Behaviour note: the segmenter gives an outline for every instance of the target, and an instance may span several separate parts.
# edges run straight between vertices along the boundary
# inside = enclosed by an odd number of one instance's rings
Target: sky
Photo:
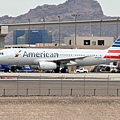
[[[30,9],[34,9],[35,8],[39,5],[41,6],[45,4],[55,5],[59,5],[58,4],[66,2],[68,0],[0,0],[0,17],[1,17],[5,15],[11,16],[14,17],[27,13]],[[96,0],[94,1],[98,1],[100,4],[102,8],[104,14],[108,16],[120,16],[120,0]]]

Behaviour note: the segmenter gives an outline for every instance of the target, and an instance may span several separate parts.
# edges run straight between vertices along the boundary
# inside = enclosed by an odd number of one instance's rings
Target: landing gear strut
[[[57,67],[54,71],[55,73],[59,73],[59,69],[61,68]]]
[[[59,73],[60,69],[60,62],[55,63],[57,64],[57,67],[54,71],[54,73]]]
[[[61,71],[61,73],[66,73],[66,68],[62,68]]]

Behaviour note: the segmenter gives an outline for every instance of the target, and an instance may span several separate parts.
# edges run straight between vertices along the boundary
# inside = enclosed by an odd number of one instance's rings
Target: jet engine
[[[53,62],[48,62],[44,61],[46,62],[39,62],[39,69],[44,70],[52,70],[57,68],[57,64]]]

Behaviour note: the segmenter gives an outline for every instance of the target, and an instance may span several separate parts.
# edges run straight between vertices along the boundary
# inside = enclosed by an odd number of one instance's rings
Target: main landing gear
[[[59,71],[60,67],[57,67],[54,71],[54,73],[59,73],[60,69]]]
[[[57,64],[57,67],[54,71],[54,73],[60,73],[58,72],[64,73],[68,73],[68,68],[67,67],[63,65],[63,67],[64,68],[60,69],[60,62],[55,63]]]
[[[66,68],[62,68],[61,71],[61,73],[66,73]]]
[[[54,73],[59,73],[60,69],[60,62],[55,63],[57,64],[57,67],[54,71]]]

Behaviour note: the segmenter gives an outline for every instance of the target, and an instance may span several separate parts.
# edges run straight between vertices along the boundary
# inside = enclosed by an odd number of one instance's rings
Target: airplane
[[[66,69],[66,66],[89,66],[103,64],[107,64],[111,62],[115,62],[119,60],[120,60],[120,37],[118,37],[118,39],[107,49],[102,50],[92,49],[47,49],[29,48],[14,48],[4,49],[0,50],[0,64],[19,65],[38,65],[40,70],[54,70],[55,73],[58,73],[60,68],[62,68],[61,72],[64,73]]]

